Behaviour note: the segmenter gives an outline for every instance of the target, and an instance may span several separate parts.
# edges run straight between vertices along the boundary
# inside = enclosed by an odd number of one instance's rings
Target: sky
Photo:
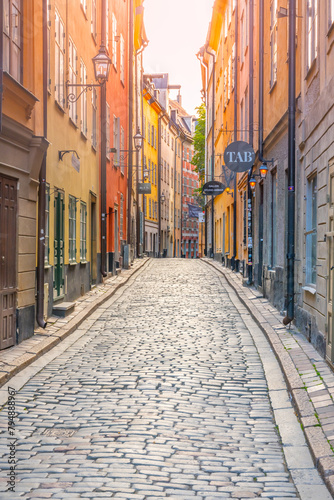
[[[212,11],[214,0],[144,0],[144,20],[146,32],[149,42],[144,51],[144,73],[169,73],[169,84],[181,85],[182,105],[189,114],[196,114],[195,108],[201,104],[201,92],[202,87],[200,63],[196,56],[200,48],[205,42]],[[171,98],[175,98],[175,94],[171,93]]]

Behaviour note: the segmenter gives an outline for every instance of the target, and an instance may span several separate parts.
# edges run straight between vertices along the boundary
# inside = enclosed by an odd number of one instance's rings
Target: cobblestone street
[[[280,369],[267,341],[225,280],[216,270],[197,260],[161,259],[151,261],[122,289],[100,307],[80,327],[77,340],[25,384],[16,395],[17,472],[15,493],[0,493],[1,498],[74,498],[173,499],[278,498],[326,500],[332,498],[314,467],[299,424],[294,414]],[[1,448],[2,471],[8,470],[7,408],[0,413],[3,436]],[[7,491],[7,477],[1,474],[1,491]]]

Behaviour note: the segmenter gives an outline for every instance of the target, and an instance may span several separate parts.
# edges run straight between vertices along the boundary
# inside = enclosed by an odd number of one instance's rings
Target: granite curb
[[[244,286],[239,276],[234,273],[220,264],[207,258],[202,258],[201,260],[215,269],[223,275],[228,283],[236,293],[240,301],[247,309],[253,319],[265,334],[275,354],[281,368],[298,417],[311,453],[314,463],[326,484],[327,487],[334,499],[334,454],[333,449],[329,441],[324,432],[318,416],[317,408],[313,404],[307,391],[305,384],[288,351],[268,320],[278,320],[273,314],[271,319],[267,311],[263,312],[258,307],[254,300],[252,300],[247,293],[249,288]],[[331,412],[334,416],[334,401],[326,407],[330,407]],[[308,357],[308,361],[314,366],[313,360],[303,352],[303,357]],[[288,328],[284,327],[282,323],[282,328],[289,332]]]
[[[122,273],[118,276],[123,279],[118,284],[117,281],[118,275],[114,280],[117,284],[105,292],[101,290],[101,295],[93,299],[84,309],[79,311],[63,326],[48,335],[46,334],[44,339],[36,340],[36,345],[27,347],[27,351],[16,358],[13,364],[6,363],[6,371],[0,370],[0,388],[13,377],[40,357],[49,351],[72,333],[99,307],[108,300],[134,276],[139,271],[151,260],[149,257],[135,261],[137,266],[129,269],[129,273],[126,277]],[[24,349],[24,342],[12,347],[11,354],[17,348]],[[97,286],[102,287],[103,283]],[[104,281],[108,282],[108,279]]]

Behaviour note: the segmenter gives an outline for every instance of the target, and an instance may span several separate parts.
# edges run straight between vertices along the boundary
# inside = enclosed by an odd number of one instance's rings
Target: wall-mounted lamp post
[[[256,177],[260,177],[262,179],[266,179],[268,172],[269,171],[266,163],[264,163],[260,166],[259,171],[261,173],[257,174],[253,173],[252,174],[249,180],[249,185],[252,191],[254,196],[255,196],[255,192],[256,184],[257,184]],[[271,161],[269,162],[273,164],[273,160],[269,160]]]

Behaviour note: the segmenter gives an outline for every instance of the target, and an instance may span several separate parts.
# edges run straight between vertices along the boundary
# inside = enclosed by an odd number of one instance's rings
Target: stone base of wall
[[[284,276],[284,271],[282,267],[276,267],[273,269],[267,268],[269,267],[264,267],[263,276],[263,281],[262,288],[264,297],[268,299],[273,305],[275,307],[280,311],[285,310],[285,293],[283,280]]]
[[[318,330],[315,317],[310,313],[301,307],[296,305],[295,312],[295,322],[297,327],[301,332],[312,344],[321,355],[325,358],[326,352],[326,340],[324,334]]]
[[[34,335],[35,315],[35,306],[31,304],[31,306],[20,308],[16,310],[17,324],[16,339],[16,343],[18,344],[25,340],[29,338]]]

